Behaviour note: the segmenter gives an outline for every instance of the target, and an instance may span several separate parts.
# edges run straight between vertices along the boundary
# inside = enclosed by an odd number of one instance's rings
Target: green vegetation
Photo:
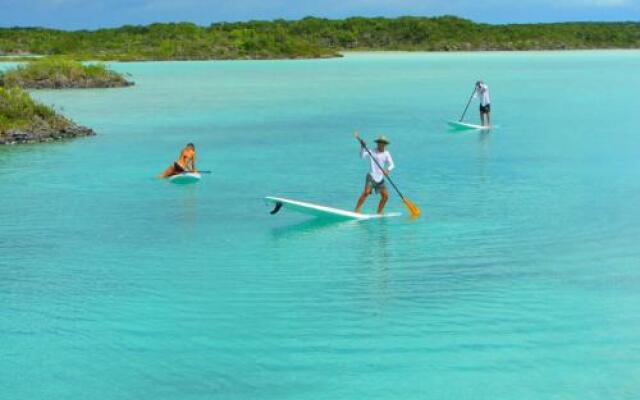
[[[48,55],[67,55],[80,60],[166,60],[207,59],[261,59],[307,57],[324,57],[337,55],[334,51],[321,47],[303,38],[289,33],[287,29],[287,23],[281,22],[250,23],[246,26],[232,27],[224,24],[211,26],[206,28],[189,23],[169,24],[154,24],[147,26],[126,26],[116,29],[103,29],[95,31],[77,31],[73,32],[36,28],[16,28],[0,29],[0,54],[11,55],[37,54]]]
[[[420,17],[382,18],[365,18],[357,17],[340,20],[332,20],[309,17],[296,21],[253,21],[237,23],[217,23],[203,28],[190,23],[158,24],[74,32],[37,28],[12,28],[0,29],[0,54],[21,56],[26,54],[65,55],[82,60],[253,59],[331,57],[344,50],[394,50],[427,51],[571,49],[608,48],[640,48],[640,22],[602,23],[576,23],[501,25],[480,24],[455,17],[446,16],[433,18]]]
[[[8,87],[19,86],[26,88],[61,88],[116,87],[127,86],[131,84],[122,75],[110,70],[103,64],[93,64],[85,65],[80,62],[57,56],[40,58],[33,60],[26,64],[0,74],[0,84]]]
[[[20,129],[29,127],[35,120],[41,120],[46,121],[52,125],[62,127],[68,123],[66,119],[58,114],[51,108],[33,100],[27,92],[18,87],[8,88],[4,88],[0,87],[0,135],[11,129]]]
[[[78,125],[61,115],[51,108],[33,100],[28,93],[19,87],[4,88],[0,86],[0,145],[10,144],[46,142],[70,138],[95,135],[94,130]]]

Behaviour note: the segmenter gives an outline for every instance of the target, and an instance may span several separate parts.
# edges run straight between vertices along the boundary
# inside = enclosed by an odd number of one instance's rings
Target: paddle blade
[[[409,211],[411,217],[415,219],[416,218],[417,218],[421,215],[421,211],[420,210],[414,203],[409,200],[405,198],[406,199],[403,199],[405,205]]]

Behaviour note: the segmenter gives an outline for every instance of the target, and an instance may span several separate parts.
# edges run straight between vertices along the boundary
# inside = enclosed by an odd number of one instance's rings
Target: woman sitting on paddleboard
[[[181,152],[179,158],[170,166],[165,170],[161,176],[161,178],[166,178],[186,172],[197,172],[196,167],[196,154],[195,147],[193,143],[189,143]]]
[[[377,212],[382,215],[386,203],[388,199],[388,192],[386,187],[384,178],[393,170],[394,166],[393,160],[390,153],[385,149],[389,142],[384,135],[375,140],[377,147],[369,152],[366,149],[366,143],[360,137],[357,131],[354,135],[361,145],[360,153],[361,159],[369,158],[370,164],[370,172],[367,174],[364,189],[356,205],[355,212],[360,214],[360,210],[366,199],[372,192],[373,190],[381,196]]]

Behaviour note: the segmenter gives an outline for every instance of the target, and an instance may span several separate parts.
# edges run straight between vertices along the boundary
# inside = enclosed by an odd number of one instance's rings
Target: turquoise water
[[[0,147],[0,385],[3,399],[630,399],[640,393],[640,215],[639,52],[601,52],[446,54],[354,54],[336,60],[136,63],[112,64],[115,69],[132,74],[137,86],[126,89],[41,91],[34,95],[99,132],[96,137],[55,144]],[[272,217],[261,197],[279,195],[351,209],[361,189],[367,165],[358,159],[353,128],[369,139],[382,132],[391,138],[396,182],[425,213],[417,222],[402,218],[355,223],[321,223],[284,210]],[[451,132],[444,121],[458,117],[477,78],[483,78],[491,86],[495,129],[487,134]],[[179,186],[155,179],[188,140],[196,143],[200,168],[214,170],[197,185]],[[393,195],[387,211],[406,211]],[[468,119],[477,122],[477,103],[472,104]],[[373,212],[376,200],[370,199],[365,208]]]

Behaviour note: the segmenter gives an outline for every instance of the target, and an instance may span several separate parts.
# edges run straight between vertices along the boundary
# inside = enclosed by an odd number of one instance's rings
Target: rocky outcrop
[[[77,124],[69,120],[58,121],[54,124],[40,118],[36,118],[28,127],[10,129],[6,131],[0,131],[0,145],[24,144],[35,143],[42,143],[87,136],[94,136],[95,132],[91,129]]]
[[[112,88],[134,86],[133,82],[127,80],[120,76],[116,75],[98,78],[90,78],[82,77],[73,79],[61,74],[57,75],[45,77],[41,79],[13,79],[9,82],[7,82],[7,86],[19,86],[26,89],[62,89],[85,88]],[[0,86],[5,85],[1,76],[0,78]]]
[[[0,145],[47,142],[72,138],[96,135],[93,130],[77,124],[50,107],[34,100],[26,91],[19,87],[7,88],[0,87]]]
[[[16,76],[8,76],[4,77],[0,75],[0,86],[18,86],[27,89],[62,89],[85,88],[112,88],[133,86],[135,82],[127,81],[124,77],[115,74],[104,77],[78,77],[72,78],[63,74],[55,74],[50,76],[36,78]]]
[[[110,69],[104,64],[99,63],[87,64],[62,57],[46,57],[37,59],[0,73],[0,86],[9,87],[20,87],[26,89],[60,89],[83,88],[111,88],[132,86],[133,82],[126,79],[124,75]]]

